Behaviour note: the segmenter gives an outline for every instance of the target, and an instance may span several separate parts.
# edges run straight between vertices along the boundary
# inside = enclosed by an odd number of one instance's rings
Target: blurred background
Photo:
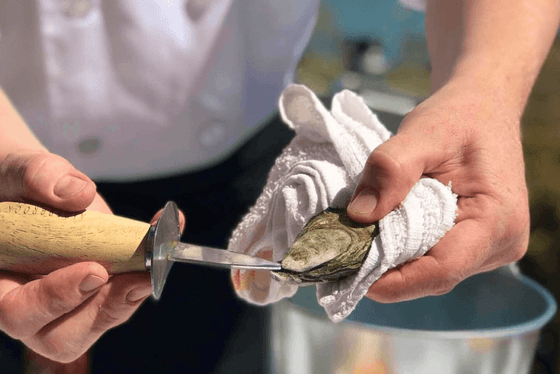
[[[323,0],[320,17],[313,39],[298,68],[297,80],[311,88],[328,102],[333,93],[346,88],[359,93],[391,131],[395,132],[402,117],[418,103],[429,95],[429,60],[425,43],[423,14],[403,7],[395,0],[378,0],[373,2],[331,0]],[[535,280],[552,292],[556,300],[560,300],[560,285],[556,273],[560,258],[560,129],[558,123],[560,116],[560,41],[556,40],[551,50],[533,90],[522,120],[522,128],[527,180],[530,196],[531,218],[531,237],[527,255],[519,262],[522,272]],[[559,338],[560,318],[558,314],[543,330],[531,373],[560,373],[560,353]]]

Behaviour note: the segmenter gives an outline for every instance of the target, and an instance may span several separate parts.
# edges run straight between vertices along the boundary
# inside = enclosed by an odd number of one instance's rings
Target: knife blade
[[[274,262],[259,258],[215,248],[179,242],[170,244],[174,247],[170,251],[168,256],[169,260],[176,262],[192,263],[220,267],[233,267],[242,269],[263,270],[281,270],[281,263]]]
[[[195,263],[204,265],[262,270],[279,270],[282,265],[274,262],[224,250],[180,242],[179,215],[177,206],[171,201],[166,204],[158,221],[155,226],[128,218],[90,211],[75,215],[62,215],[29,204],[9,202],[2,202],[0,206],[0,269],[18,273],[42,275],[72,264],[84,261],[95,261],[104,266],[110,274],[137,271],[150,271],[153,297],[159,299],[172,264],[176,261]]]

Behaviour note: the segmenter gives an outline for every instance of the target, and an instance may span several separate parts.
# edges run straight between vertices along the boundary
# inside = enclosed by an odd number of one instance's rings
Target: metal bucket
[[[330,322],[316,300],[314,287],[301,288],[292,299],[275,304],[272,309],[271,334],[271,371],[278,374],[344,373],[427,373],[455,373],[522,374],[530,371],[541,329],[556,313],[557,306],[551,294],[532,279],[501,270],[469,277],[446,295],[392,304],[380,304],[364,298],[348,319],[338,324]]]

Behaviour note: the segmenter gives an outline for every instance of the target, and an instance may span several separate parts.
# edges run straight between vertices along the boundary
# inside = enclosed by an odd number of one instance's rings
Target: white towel
[[[390,138],[391,134],[379,121],[359,96],[347,90],[334,95],[330,113],[307,87],[300,85],[289,85],[280,97],[280,112],[284,121],[295,130],[296,136],[279,157],[271,170],[263,193],[235,230],[229,243],[229,250],[280,261],[307,221],[327,207],[345,208],[359,179],[367,158],[374,148]],[[338,282],[317,284],[317,298],[331,319],[337,323],[349,315],[370,287],[385,271],[405,262],[423,255],[453,226],[456,215],[457,200],[450,188],[433,179],[423,178],[414,187],[400,206],[380,221],[380,234],[374,241],[366,259],[358,273]],[[263,305],[291,296],[297,291],[297,286],[282,284],[271,278],[268,272],[233,270],[232,275],[234,286],[238,295],[253,303]]]

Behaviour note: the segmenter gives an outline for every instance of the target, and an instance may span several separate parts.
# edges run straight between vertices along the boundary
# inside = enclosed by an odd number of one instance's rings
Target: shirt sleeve
[[[426,7],[427,0],[399,0],[400,2],[404,7],[412,9],[423,12],[425,11]]]

